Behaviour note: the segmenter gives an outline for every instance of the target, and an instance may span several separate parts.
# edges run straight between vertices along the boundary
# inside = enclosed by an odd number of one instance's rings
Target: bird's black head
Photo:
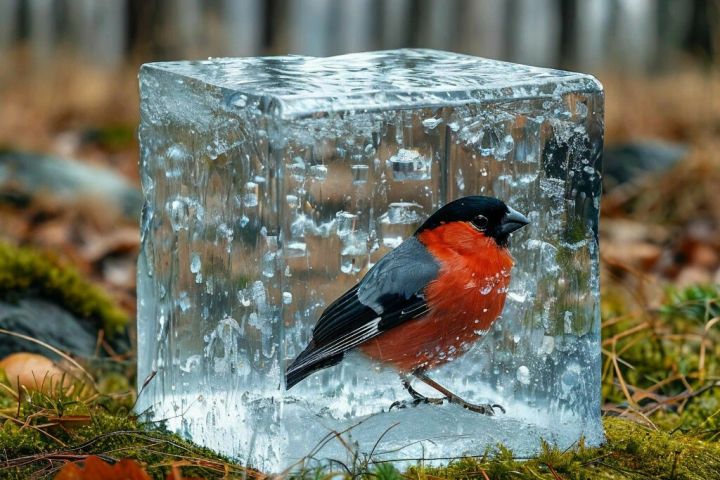
[[[522,214],[509,207],[502,201],[493,197],[481,196],[468,196],[453,201],[443,206],[427,219],[420,228],[416,231],[416,235],[426,230],[431,230],[443,224],[454,222],[465,222],[477,230],[494,239],[500,246],[507,246],[509,234],[528,224],[529,220]]]

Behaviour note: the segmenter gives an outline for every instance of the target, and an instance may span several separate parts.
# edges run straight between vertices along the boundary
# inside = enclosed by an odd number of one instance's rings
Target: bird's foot
[[[446,398],[434,398],[422,396],[413,396],[413,401],[397,401],[393,402],[389,408],[390,411],[394,408],[399,409],[407,408],[409,406],[417,406],[421,404],[427,404],[442,405]]]
[[[466,401],[458,397],[452,397],[448,398],[449,403],[454,403],[459,405],[468,410],[488,416],[495,416],[495,409],[499,409],[504,415],[506,412],[505,408],[501,405],[497,404],[474,404]]]

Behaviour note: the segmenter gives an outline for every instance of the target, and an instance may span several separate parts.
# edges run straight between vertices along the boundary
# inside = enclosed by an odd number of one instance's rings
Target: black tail
[[[315,351],[315,346],[312,340],[305,350],[297,356],[291,364],[287,367],[285,379],[286,381],[286,389],[288,390],[316,371],[335,365],[343,359],[343,352],[330,357],[322,358],[302,366],[304,360]]]

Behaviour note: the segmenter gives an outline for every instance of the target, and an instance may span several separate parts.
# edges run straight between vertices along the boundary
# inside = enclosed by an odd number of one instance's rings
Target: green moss
[[[415,467],[408,470],[406,477],[421,480],[436,478],[461,479],[483,479],[485,474],[490,479],[619,479],[645,478],[701,480],[720,477],[720,444],[701,441],[691,436],[651,430],[632,422],[615,418],[608,418],[604,421],[608,442],[600,448],[586,448],[581,444],[569,451],[561,451],[546,444],[541,454],[526,461],[517,460],[506,449],[500,448],[493,453],[479,458],[457,460],[445,467]]]
[[[60,264],[58,260],[30,249],[16,247],[0,242],[0,298],[8,299],[29,291],[57,303],[79,317],[97,322],[109,336],[122,332],[129,321],[129,316],[113,302],[105,292],[83,279],[75,270]]]
[[[186,465],[182,469],[184,475],[210,479],[219,478],[241,478],[246,470],[207,449],[192,444],[162,429],[157,425],[140,422],[127,411],[108,414],[98,407],[95,400],[77,402],[83,406],[63,415],[53,408],[42,407],[35,403],[37,398],[21,403],[20,414],[16,419],[11,411],[6,410],[2,413],[7,419],[0,429],[0,450],[6,460],[0,463],[0,478],[22,479],[52,474],[69,458],[81,458],[88,455],[98,455],[106,459],[132,458],[144,465],[153,478],[164,479],[169,472],[172,464],[181,461]],[[48,457],[55,457],[55,470],[48,471]]]
[[[9,405],[2,412],[6,420],[0,429],[0,449],[8,460],[0,466],[4,478],[25,478],[48,471],[47,456],[82,455],[100,455],[108,459],[131,458],[143,464],[154,478],[164,478],[173,462],[184,461],[183,474],[208,479],[254,477],[254,472],[164,430],[161,425],[141,422],[126,409],[119,407],[112,414],[107,412],[98,398],[76,389],[69,392],[56,391],[51,394],[34,393],[26,395],[20,405]],[[701,480],[720,477],[720,444],[678,431],[674,433],[650,429],[633,422],[616,418],[606,418],[604,422],[608,443],[598,448],[588,448],[581,442],[574,448],[562,451],[545,443],[538,457],[522,460],[514,457],[511,451],[500,446],[479,457],[458,459],[443,467],[414,466],[401,473],[396,466],[389,463],[375,463],[359,455],[354,466],[341,467],[336,463],[326,463],[321,467],[296,473],[294,477],[303,479],[356,478],[387,480],[407,479],[430,480],[439,478],[458,479],[525,479],[604,479],[647,478]],[[13,398],[6,389],[0,389],[0,397]],[[78,418],[85,421],[74,422]]]

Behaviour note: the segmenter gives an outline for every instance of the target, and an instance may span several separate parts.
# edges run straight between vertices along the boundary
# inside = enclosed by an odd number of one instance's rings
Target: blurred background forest
[[[0,0],[0,327],[31,336],[82,358],[108,357],[116,362],[125,382],[112,391],[133,390],[132,351],[135,304],[135,264],[139,243],[140,197],[136,130],[139,119],[137,72],[141,63],[162,60],[294,53],[321,56],[368,50],[413,47],[444,49],[515,62],[587,72],[599,77],[606,89],[606,154],[601,230],[604,340],[603,347],[605,413],[630,417],[653,428],[659,425],[716,439],[720,433],[720,336],[718,332],[720,265],[720,69],[720,0],[37,0]],[[48,354],[46,347],[11,336],[0,336],[0,357],[19,350]],[[126,321],[131,329],[113,341],[110,332]]]

